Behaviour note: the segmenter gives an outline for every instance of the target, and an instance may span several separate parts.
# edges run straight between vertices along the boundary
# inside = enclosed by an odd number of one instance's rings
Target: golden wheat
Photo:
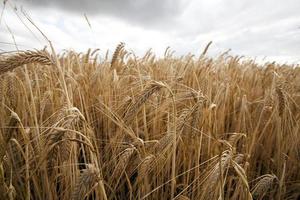
[[[120,53],[124,47],[125,44],[122,42],[119,44],[118,44],[113,54],[113,56],[111,62],[111,66],[112,68],[115,67],[115,63],[116,63],[120,54]]]
[[[278,177],[277,179],[276,175],[267,174],[267,175],[262,176],[260,180],[258,182],[254,187],[252,190],[252,195],[255,197],[257,197],[262,198],[265,194],[266,196],[266,192],[268,192],[268,190],[272,189],[272,188],[274,185],[274,181],[278,180]]]
[[[271,63],[261,64],[225,53],[215,58],[206,57],[210,42],[199,57],[188,55],[177,58],[168,47],[164,57],[156,57],[150,50],[142,58],[127,52],[122,42],[117,47],[111,60],[107,54],[104,60],[99,59],[101,51],[89,49],[85,54],[72,51],[51,55],[43,51],[27,51],[0,55],[0,145],[0,199],[91,199],[109,200],[138,199],[142,200],[171,199],[211,200],[218,199],[230,200],[249,199],[299,199],[300,162],[299,158],[300,128],[299,66]],[[24,70],[13,70],[25,64]],[[50,64],[58,67],[45,67]]]
[[[100,173],[96,166],[92,164],[88,164],[86,169],[82,170],[82,172],[79,177],[76,183],[72,196],[72,200],[81,200],[86,198],[89,193],[90,193],[92,188],[101,180]]]
[[[0,75],[7,72],[12,70],[16,68],[25,64],[36,63],[38,63],[42,65],[50,65],[54,64],[47,52],[43,51],[22,51],[24,52],[20,52],[13,55],[11,55],[7,58],[3,60],[0,60]]]

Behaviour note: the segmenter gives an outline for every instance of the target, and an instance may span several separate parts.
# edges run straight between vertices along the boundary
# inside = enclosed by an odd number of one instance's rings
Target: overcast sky
[[[29,15],[32,20],[47,36],[58,50],[69,49],[84,51],[90,48],[99,48],[104,52],[108,49],[113,50],[120,41],[125,42],[127,49],[132,50],[140,56],[150,48],[159,55],[169,46],[176,51],[176,55],[182,55],[190,52],[198,56],[209,41],[214,41],[209,50],[210,55],[215,55],[230,49],[232,55],[240,55],[260,59],[267,57],[267,60],[275,60],[281,62],[300,63],[300,0],[294,0],[157,0],[8,0],[3,11],[4,1],[0,0],[2,13],[0,28],[0,51],[15,50],[13,35],[19,49],[43,48],[47,44],[41,35],[28,21],[22,13],[22,9]],[[91,26],[87,22],[85,14]]]

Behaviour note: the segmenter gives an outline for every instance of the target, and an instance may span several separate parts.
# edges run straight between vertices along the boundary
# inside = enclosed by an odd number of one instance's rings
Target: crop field
[[[296,200],[300,195],[300,66],[291,65],[272,63],[259,64],[254,61],[232,56],[227,53],[211,58],[206,55],[209,45],[203,51],[201,55],[174,56],[168,47],[163,57],[156,57],[150,50],[141,58],[126,50],[125,44],[121,43],[113,51],[105,56],[100,56],[100,50],[93,49],[83,53],[68,51],[57,54],[53,49],[35,50],[1,53],[0,59],[0,199],[88,200],[172,200],[224,200],[279,199]]]

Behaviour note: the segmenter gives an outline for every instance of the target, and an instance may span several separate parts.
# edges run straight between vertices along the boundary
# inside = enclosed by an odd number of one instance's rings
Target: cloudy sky
[[[16,50],[14,39],[19,49],[43,48],[47,44],[45,40],[24,15],[27,14],[30,18],[51,41],[57,50],[70,49],[84,51],[90,48],[99,48],[104,52],[108,49],[113,50],[120,41],[125,42],[127,49],[132,50],[139,55],[143,55],[151,47],[156,54],[161,55],[169,45],[175,51],[177,56],[190,52],[198,56],[209,41],[214,41],[209,50],[209,55],[216,55],[229,49],[233,55],[242,55],[256,59],[275,60],[279,62],[300,63],[300,0],[294,0],[182,0],[0,0],[1,4],[0,39],[0,52],[5,51]]]

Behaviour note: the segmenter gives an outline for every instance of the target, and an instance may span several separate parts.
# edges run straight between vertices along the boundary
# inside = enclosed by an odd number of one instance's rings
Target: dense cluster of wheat
[[[232,57],[224,54],[212,59],[205,57],[206,48],[200,58],[192,55],[176,58],[167,50],[163,58],[156,58],[149,50],[144,57],[139,58],[125,50],[124,44],[119,44],[111,60],[107,58],[100,59],[98,50],[88,52],[84,54],[71,51],[60,55],[50,54],[45,51],[27,51],[0,57],[0,144],[0,199],[62,199],[154,199],[200,200],[211,199],[296,199],[300,193],[300,67],[281,65],[270,63],[260,66],[253,61],[241,61],[239,57]]]

